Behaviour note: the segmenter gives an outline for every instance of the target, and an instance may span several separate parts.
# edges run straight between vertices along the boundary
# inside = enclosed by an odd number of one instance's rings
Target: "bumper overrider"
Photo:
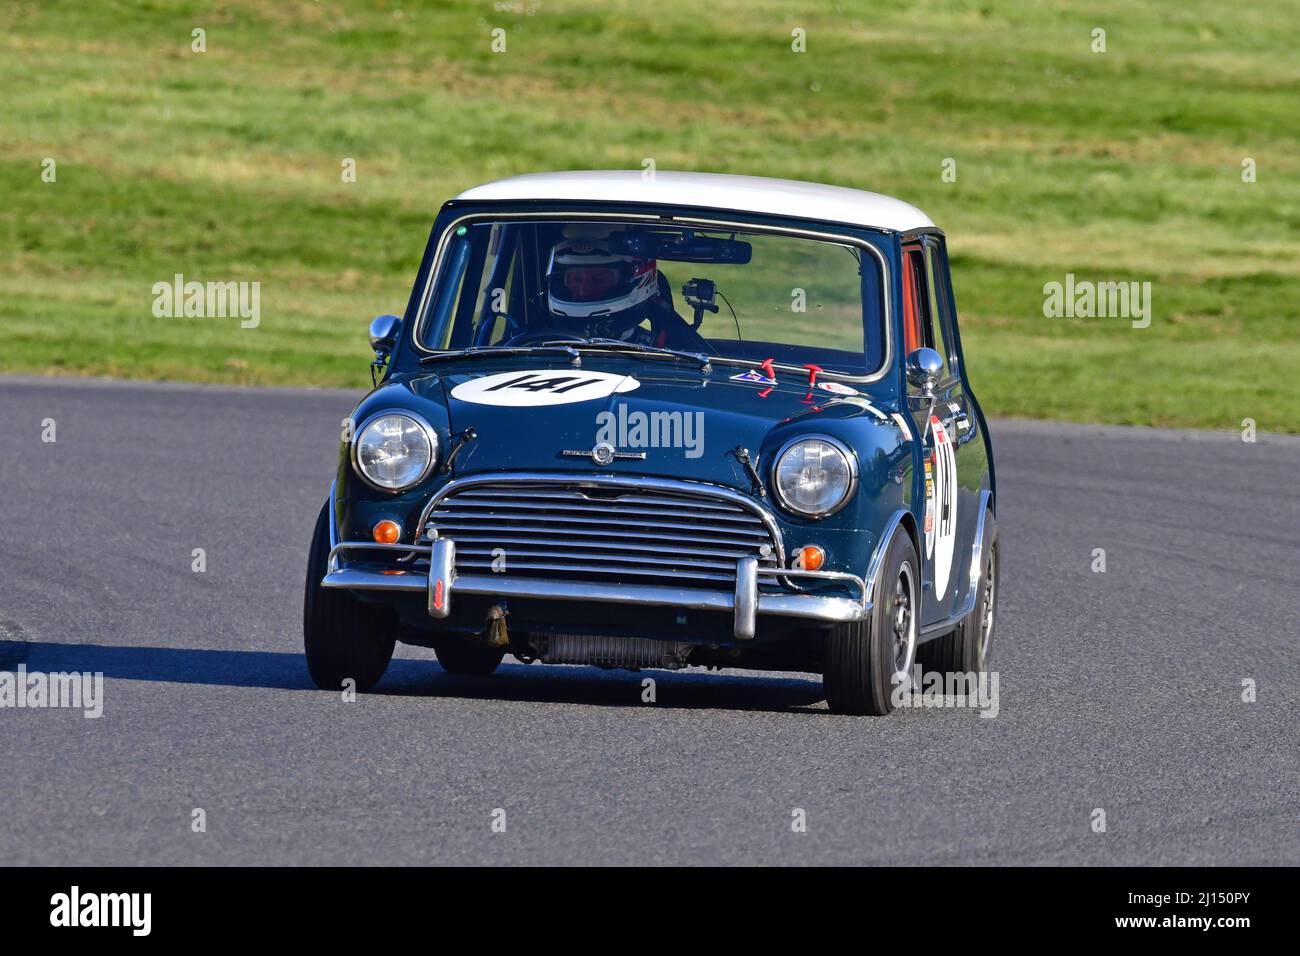
[[[424,593],[430,618],[446,619],[457,596],[650,606],[731,613],[736,641],[753,640],[759,615],[830,624],[863,620],[870,611],[870,568],[867,579],[845,572],[787,568],[776,523],[751,500],[731,490],[697,483],[623,476],[588,479],[550,473],[454,479],[437,492],[423,511],[415,544],[381,544],[371,541],[340,541],[333,535],[322,587],[356,591]],[[650,546],[568,540],[566,533],[619,542],[620,506],[627,512],[630,539],[675,535],[695,543],[709,572],[688,586],[672,584],[673,570],[660,568]],[[745,534],[743,521],[755,517],[772,537],[761,553],[729,558],[744,548],[706,550],[684,507],[689,495],[718,510],[717,521],[734,521],[722,529],[733,536]],[[485,549],[498,542],[520,542],[522,557],[508,573],[485,572]],[[593,563],[590,577],[583,578],[584,564],[564,549],[587,555],[602,548],[622,548],[622,552],[602,555],[615,563],[621,580],[604,580]],[[582,524],[584,499],[599,503],[600,531]],[[804,593],[803,585],[836,585],[841,594]],[[543,572],[560,566],[542,561],[563,561],[564,576]]]

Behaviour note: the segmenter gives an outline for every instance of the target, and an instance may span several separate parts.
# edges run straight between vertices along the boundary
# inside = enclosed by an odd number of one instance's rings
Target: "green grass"
[[[364,327],[373,314],[403,309],[429,224],[441,202],[468,185],[523,171],[642,165],[811,179],[897,194],[922,207],[948,232],[973,384],[991,414],[1236,429],[1249,416],[1264,430],[1300,432],[1300,151],[1298,147],[1300,8],[1286,0],[1226,8],[1210,1],[1029,5],[1002,0],[878,4],[733,0],[670,2],[350,3],[0,3],[6,24],[0,42],[0,370],[280,384],[364,385],[368,380]],[[1151,281],[1152,326],[1133,330],[1124,319],[1044,319],[1042,286],[1073,272],[1079,279]],[[262,325],[241,330],[237,319],[155,319],[150,286],[179,272],[194,280],[259,280]],[[344,157],[357,159],[358,182],[339,181]],[[490,52],[491,28],[506,29],[507,52]],[[207,30],[207,53],[189,51],[194,27]],[[1107,53],[1090,51],[1093,28],[1107,29]],[[790,51],[793,28],[807,30],[807,53]],[[57,161],[57,183],[41,182],[42,158]],[[1241,160],[1257,161],[1258,182],[1242,183]],[[941,181],[943,158],[957,159],[957,182]]]

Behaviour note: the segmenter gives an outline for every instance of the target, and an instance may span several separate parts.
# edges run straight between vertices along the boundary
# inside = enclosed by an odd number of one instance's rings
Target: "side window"
[[[479,320],[481,321],[493,311],[493,306],[497,304],[494,300],[492,284],[494,278],[499,278],[498,271],[504,263],[508,269],[508,262],[503,263],[503,253],[507,252],[503,247],[503,230],[501,224],[492,224],[488,239],[487,249],[475,302],[479,308]]]
[[[505,272],[497,274],[495,287],[482,289],[480,300],[482,304],[480,324],[487,323],[491,331],[481,331],[475,339],[481,344],[499,344],[507,337],[511,327],[508,319],[519,322],[515,309],[522,297],[518,288],[520,280],[517,257],[512,256],[501,264]]]
[[[949,357],[948,338],[941,329],[936,294],[935,272],[933,268],[932,247],[927,243],[923,254],[922,246],[909,246],[904,249],[904,301],[905,345],[907,353],[922,346],[934,349],[944,358],[943,377],[949,374]]]
[[[462,348],[470,344],[472,332],[472,301],[468,291],[477,287],[478,270],[482,262],[482,250],[474,248],[473,239],[459,239],[454,241],[447,254],[445,269],[453,284],[434,304],[434,316],[432,320],[443,331],[443,340],[437,347],[444,348]]]
[[[947,295],[947,285],[944,280],[945,261],[936,244],[927,241],[925,247],[929,290],[931,301],[935,304],[933,319],[933,340],[938,344],[933,346],[944,356],[946,372],[956,366],[956,350],[953,331],[952,307]]]
[[[425,320],[424,342],[432,349],[453,349],[493,344],[518,331],[525,302],[522,283],[524,268],[522,234],[519,226],[503,223],[476,223],[461,227],[449,242],[438,282],[438,289]]]
[[[496,315],[507,311],[506,293],[508,272],[511,266],[511,247],[502,224],[491,225],[488,237],[486,255],[472,307],[476,310],[474,345],[484,345],[498,331],[493,327],[494,323],[504,327],[504,322],[496,323]]]
[[[903,314],[904,336],[904,358],[916,349],[926,345],[924,317],[927,313],[924,280],[924,264],[919,247],[905,247],[903,254]]]

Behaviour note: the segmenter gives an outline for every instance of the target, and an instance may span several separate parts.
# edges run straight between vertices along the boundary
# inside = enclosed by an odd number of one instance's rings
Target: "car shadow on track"
[[[278,689],[304,690],[313,688],[302,654],[255,651],[240,651],[143,646],[0,641],[0,669],[11,670],[21,662],[29,672],[102,672],[107,679],[133,680]]]
[[[819,680],[787,676],[729,674],[699,670],[680,671],[652,670],[640,671],[608,670],[587,666],[532,665],[503,663],[494,674],[485,677],[453,676],[431,662],[401,661],[417,667],[391,668],[372,694],[449,697],[465,699],[565,703],[605,706],[642,707],[651,705],[643,699],[646,678],[654,680],[654,707],[764,711],[814,710],[825,698]]]
[[[448,674],[435,661],[397,658],[371,694],[392,697],[426,697],[643,707],[644,679],[653,678],[656,707],[786,712],[819,708],[824,697],[819,680],[806,677],[735,674],[699,671],[648,671],[602,670],[596,667],[502,664],[491,677],[471,677]],[[12,670],[22,663],[29,672],[99,672],[112,679],[288,690],[315,690],[301,653],[14,641],[0,641],[0,669]]]

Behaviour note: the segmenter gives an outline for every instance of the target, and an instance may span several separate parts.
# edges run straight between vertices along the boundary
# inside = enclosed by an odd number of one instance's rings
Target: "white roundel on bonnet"
[[[575,369],[545,369],[529,371],[518,370],[490,375],[463,382],[451,389],[451,398],[475,404],[511,407],[539,407],[574,403],[604,398],[616,393],[629,392],[639,387],[639,381],[629,376],[600,372],[585,372]]]

